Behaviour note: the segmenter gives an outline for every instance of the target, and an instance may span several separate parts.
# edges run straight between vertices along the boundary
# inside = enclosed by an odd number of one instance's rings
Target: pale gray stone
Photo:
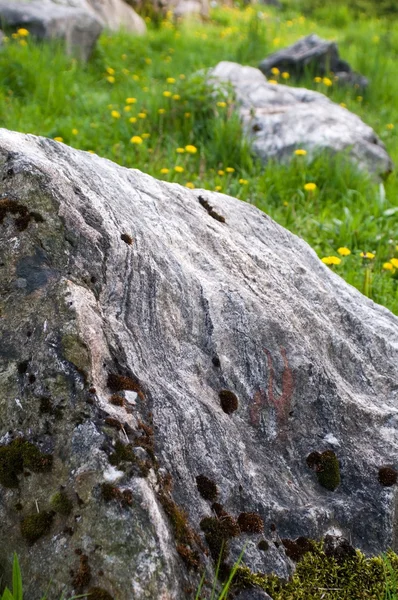
[[[397,549],[396,486],[384,487],[377,481],[381,465],[398,466],[398,318],[356,291],[322,263],[306,243],[284,229],[252,205],[221,194],[169,184],[51,140],[0,130],[1,268],[0,305],[0,437],[3,445],[21,436],[53,456],[53,469],[44,473],[18,474],[18,488],[0,487],[0,561],[8,575],[14,550],[20,557],[27,599],[38,600],[50,581],[53,598],[76,593],[70,571],[79,572],[78,548],[88,557],[92,575],[88,586],[104,587],[116,600],[181,599],[187,586],[195,589],[205,564],[212,582],[211,563],[197,546],[202,562],[198,575],[188,573],[176,550],[174,531],[159,499],[167,471],[172,475],[172,498],[187,513],[190,526],[205,541],[199,525],[203,517],[216,514],[198,492],[196,477],[204,474],[218,485],[218,501],[233,518],[244,512],[257,512],[263,520],[264,532],[242,534],[232,540],[230,561],[236,560],[245,542],[249,550],[242,560],[249,568],[288,575],[294,567],[285,555],[280,539],[302,536],[318,539],[333,529],[366,552],[377,553],[389,547]],[[50,509],[50,498],[62,487],[74,503],[70,517],[55,515],[50,530],[31,547],[21,538],[20,519]],[[341,483],[334,492],[321,487],[305,460],[310,453],[334,449],[340,463]],[[133,411],[109,403],[108,373],[130,376],[139,388]],[[141,463],[109,464],[117,445],[150,435],[153,426],[154,450],[141,443]],[[238,396],[238,409],[229,415],[222,409],[218,392],[229,389]],[[31,264],[39,271],[26,288],[14,287],[19,272]],[[18,203],[35,216],[21,232],[15,222]],[[102,483],[118,485],[122,496],[106,502],[101,493]],[[52,412],[40,412],[41,398],[51,398]],[[120,239],[123,232],[133,237],[132,246]],[[269,550],[258,550],[259,540],[268,540]],[[17,203],[6,213],[4,199]]]
[[[373,130],[356,115],[330,100],[323,94],[303,88],[296,88],[280,84],[276,85],[267,82],[266,78],[259,69],[231,62],[223,61],[209,72],[209,82],[231,84],[235,92],[241,117],[245,131],[251,141],[254,152],[263,160],[276,159],[282,161],[291,159],[296,148],[305,148],[311,157],[320,151],[345,152],[359,167],[378,174],[390,173],[393,165],[384,145]]]

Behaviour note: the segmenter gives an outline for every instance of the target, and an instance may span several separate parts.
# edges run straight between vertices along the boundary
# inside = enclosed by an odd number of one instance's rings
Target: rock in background
[[[253,569],[287,576],[293,569],[280,541],[299,536],[319,538],[334,527],[367,553],[397,547],[395,521],[398,411],[398,318],[366,298],[323,265],[307,245],[250,204],[219,194],[169,184],[51,140],[0,130],[0,561],[8,574],[13,550],[20,556],[28,600],[38,600],[50,581],[52,597],[89,592],[95,597],[119,600],[180,599],[196,586],[204,565],[209,563],[205,550],[217,558],[221,537],[230,538],[224,559],[233,562],[246,542],[245,563]]]
[[[279,50],[269,56],[260,63],[259,68],[266,76],[271,73],[272,68],[278,68],[282,71],[286,71],[298,77],[303,76],[307,70],[316,75],[325,75],[331,72],[335,74],[337,84],[346,85],[352,85],[358,89],[364,90],[369,83],[366,77],[354,72],[349,64],[340,58],[338,48],[336,42],[321,39],[317,35],[313,34],[301,39],[294,44],[284,49]]]
[[[328,150],[334,153],[345,151],[350,158],[361,168],[377,174],[389,173],[392,169],[392,162],[383,144],[371,127],[367,126],[359,117],[329,99],[323,94],[306,89],[268,83],[266,78],[258,69],[224,61],[209,71],[209,82],[231,84],[235,92],[243,125],[252,142],[253,151],[263,160],[275,159],[283,161],[290,160],[296,148],[304,148],[313,156],[320,151]]]

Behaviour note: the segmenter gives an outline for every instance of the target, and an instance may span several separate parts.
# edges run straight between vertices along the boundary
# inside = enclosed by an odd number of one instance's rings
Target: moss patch
[[[75,334],[67,334],[62,337],[62,351],[63,355],[68,362],[72,363],[86,379],[91,367],[91,360],[90,353],[85,343]]]
[[[198,490],[201,496],[206,500],[213,501],[217,499],[218,493],[218,489],[216,484],[212,480],[208,478],[204,475],[198,475],[196,478],[196,482]]]
[[[379,482],[384,486],[388,487],[392,486],[397,483],[398,476],[398,472],[392,467],[388,466],[384,466],[379,469],[378,478]]]
[[[50,531],[54,515],[52,512],[43,512],[35,514],[27,516],[21,521],[20,528],[21,534],[29,544],[34,544],[39,539]]]
[[[205,517],[200,523],[200,527],[205,534],[205,538],[209,548],[212,557],[214,561],[218,561],[221,554],[221,562],[223,562],[227,559],[229,552],[229,540],[239,535],[240,534],[240,530],[234,518],[227,514],[221,518]]]
[[[72,511],[73,507],[73,503],[66,493],[64,491],[60,491],[55,494],[51,499],[50,503],[53,510],[57,513],[64,516],[69,516]]]
[[[41,452],[35,445],[21,438],[17,438],[7,445],[0,447],[0,483],[5,487],[11,488],[19,486],[18,475],[20,475],[27,469],[37,473],[49,471],[52,466],[52,456]]]
[[[89,565],[88,556],[81,554],[80,559],[79,566],[77,572],[73,575],[72,584],[76,590],[81,591],[88,586],[91,580],[91,569]]]
[[[327,450],[322,453],[316,452],[310,453],[306,460],[308,466],[316,472],[317,477],[319,484],[330,491],[334,491],[341,483],[339,462],[335,453],[331,450]]]
[[[264,530],[264,523],[262,517],[257,513],[250,513],[244,512],[239,515],[237,522],[241,532],[248,533],[262,533]]]
[[[114,600],[113,596],[107,591],[105,589],[97,587],[93,587],[88,590],[87,597],[90,600]]]
[[[236,395],[232,392],[228,390],[221,390],[219,393],[220,402],[222,410],[227,414],[231,414],[237,410],[239,405],[238,399]]]

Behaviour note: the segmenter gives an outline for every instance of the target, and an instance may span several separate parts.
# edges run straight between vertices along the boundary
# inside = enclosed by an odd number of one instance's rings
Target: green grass
[[[60,46],[34,43],[30,38],[10,38],[0,56],[0,124],[8,129],[61,138],[69,145],[99,154],[128,167],[134,167],[162,179],[223,192],[255,204],[281,224],[308,241],[320,257],[336,255],[339,247],[348,247],[352,253],[332,268],[354,286],[398,314],[398,270],[384,270],[383,264],[398,256],[398,180],[394,172],[382,186],[356,169],[343,155],[334,159],[324,155],[311,162],[305,157],[295,157],[290,165],[270,164],[264,167],[252,155],[233,109],[232,98],[212,97],[197,71],[214,65],[222,59],[255,65],[270,52],[313,32],[338,41],[342,56],[372,81],[362,99],[354,89],[340,89],[315,83],[311,75],[299,84],[324,92],[338,103],[343,102],[375,129],[386,145],[394,161],[398,164],[398,29],[393,21],[353,17],[344,6],[316,10],[316,21],[297,13],[295,0],[287,0],[288,7],[280,13],[269,7],[215,8],[210,21],[202,24],[196,20],[179,25],[165,19],[156,27],[149,24],[149,34],[141,39],[126,34],[102,35],[94,55],[86,66],[64,56]],[[309,182],[317,183],[316,193],[306,193],[303,186]],[[177,153],[188,145],[196,146],[197,153]],[[361,252],[372,252],[376,256],[372,260],[360,258]],[[133,136],[141,137],[142,144],[131,143]],[[296,83],[291,77],[287,83],[292,86]]]

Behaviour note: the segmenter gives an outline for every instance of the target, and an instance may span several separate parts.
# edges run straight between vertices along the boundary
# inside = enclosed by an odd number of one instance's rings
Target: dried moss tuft
[[[295,540],[286,539],[282,539],[282,542],[285,548],[286,555],[295,562],[299,562],[305,555],[306,553],[314,551],[315,547],[314,542],[304,537],[300,537]]]
[[[240,530],[234,518],[228,515],[221,518],[205,517],[200,523],[200,527],[205,534],[205,538],[209,548],[213,560],[218,561],[221,554],[221,562],[223,562],[227,559],[229,552],[229,540],[239,535]]]
[[[232,392],[228,390],[222,390],[219,392],[219,396],[222,410],[229,415],[236,411],[238,408],[239,404],[237,396]]]
[[[259,514],[254,512],[250,513],[244,512],[239,515],[237,522],[242,533],[262,533],[264,530],[264,524],[263,520]]]
[[[114,600],[113,596],[107,591],[102,588],[97,587],[93,587],[88,590],[87,596],[89,600]]]
[[[128,234],[124,233],[120,235],[121,239],[121,240],[125,242],[128,245],[132,245],[133,243],[133,238]]]
[[[218,489],[216,484],[210,479],[204,475],[198,475],[196,478],[196,482],[198,490],[201,496],[206,500],[215,501],[218,495]]]
[[[77,571],[72,580],[72,585],[76,590],[81,591],[88,586],[91,580],[91,569],[89,565],[88,556],[83,554],[80,557],[79,567]]]
[[[125,376],[113,373],[109,373],[107,380],[107,385],[110,390],[115,393],[121,391],[133,391],[138,393],[141,392],[141,387],[138,380],[132,378],[128,376]]]
[[[178,544],[176,548],[178,553],[184,562],[188,570],[195,570],[195,571],[199,568],[200,564],[200,557],[198,552],[193,550],[188,546],[184,544]]]
[[[125,402],[125,399],[121,396],[117,394],[114,394],[110,397],[109,402],[112,404],[116,406],[124,406]]]
[[[50,531],[54,516],[54,512],[42,512],[27,516],[20,522],[20,530],[22,535],[29,544],[34,544],[39,539]]]
[[[258,549],[265,552],[266,551],[268,551],[269,547],[269,543],[265,540],[261,540],[258,544]]]

